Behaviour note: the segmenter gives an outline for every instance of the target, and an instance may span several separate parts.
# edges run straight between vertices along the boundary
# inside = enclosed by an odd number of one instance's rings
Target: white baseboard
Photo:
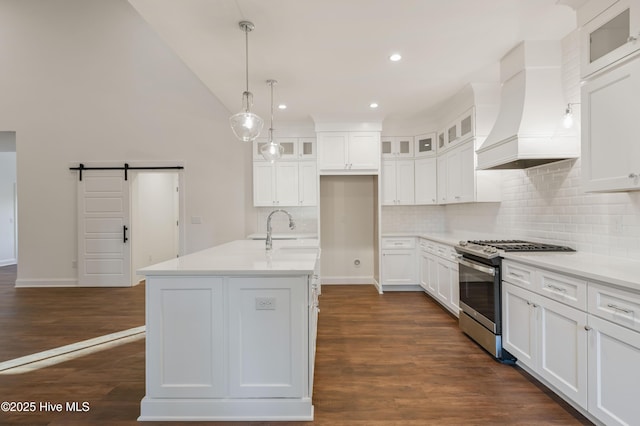
[[[0,267],[2,267],[16,264],[17,263],[17,259],[13,258],[14,259],[0,259]]]
[[[15,287],[19,288],[30,287],[77,287],[78,285],[77,279],[73,278],[69,278],[65,279],[20,279],[16,280]]]
[[[334,276],[330,277],[322,276],[321,275],[322,285],[370,285],[375,284],[375,279],[371,276]]]

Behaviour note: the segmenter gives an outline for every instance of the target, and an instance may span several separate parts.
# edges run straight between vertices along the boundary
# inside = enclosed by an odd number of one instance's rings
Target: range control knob
[[[487,246],[483,248],[483,251],[490,254],[497,253],[498,250],[494,247]]]
[[[464,247],[468,245],[468,242],[466,241],[459,241],[459,245],[463,247]]]

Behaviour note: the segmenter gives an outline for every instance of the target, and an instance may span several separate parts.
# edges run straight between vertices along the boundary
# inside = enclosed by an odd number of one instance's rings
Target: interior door
[[[110,170],[100,171],[96,170],[84,175],[78,186],[78,286],[131,286],[131,248],[128,240],[130,221],[130,199],[128,182],[124,180],[123,172],[119,170]]]

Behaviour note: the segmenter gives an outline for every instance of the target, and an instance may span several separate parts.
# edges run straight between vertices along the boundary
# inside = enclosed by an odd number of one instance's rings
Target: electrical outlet
[[[255,304],[256,310],[275,310],[276,308],[276,299],[273,297],[256,297],[255,300]]]

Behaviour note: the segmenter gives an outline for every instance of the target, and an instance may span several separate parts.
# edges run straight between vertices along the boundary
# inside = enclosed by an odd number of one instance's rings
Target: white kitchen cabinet
[[[146,365],[146,395],[156,398],[221,398],[225,396],[226,391],[222,377],[224,377],[225,347],[215,343],[222,342],[226,333],[225,327],[224,308],[226,304],[223,277],[190,277],[186,287],[180,277],[155,277],[151,279],[147,278],[147,324],[155,325],[147,328],[147,348],[158,348],[153,357],[147,356]],[[185,316],[185,307],[189,312]],[[162,325],[170,324],[169,328]],[[185,357],[190,361],[186,364]]]
[[[588,405],[590,413],[607,425],[637,425],[640,418],[640,405],[638,401],[638,386],[640,379],[640,333],[628,329],[590,314],[588,318],[589,336],[588,365],[589,398]]]
[[[380,167],[380,136],[379,132],[318,132],[317,155],[319,174],[377,174]]]
[[[434,256],[425,250],[421,250],[419,254],[419,264],[420,286],[428,293],[432,296],[435,296],[436,292],[437,272],[437,264]]]
[[[526,366],[583,408],[587,408],[587,330],[586,332],[587,316],[585,312],[557,302],[507,282],[503,282],[502,296],[503,310],[503,347],[517,358],[519,364]]]
[[[414,155],[417,158],[429,156],[433,156],[436,154],[437,150],[436,140],[437,136],[435,132],[434,133],[422,134],[414,137],[415,142]]]
[[[523,364],[531,368],[535,368],[536,360],[536,346],[537,330],[535,318],[531,311],[532,305],[533,293],[507,282],[502,281],[502,342],[505,349],[517,358],[519,364]]]
[[[300,277],[228,277],[228,284],[228,365],[229,397],[236,398],[271,397],[275,398],[294,397],[301,397],[306,394],[307,365],[302,363],[308,358],[306,345],[309,331],[306,315],[307,311],[300,306],[308,307],[305,301],[307,294],[306,284]],[[273,300],[273,307],[263,308],[258,307],[258,300]],[[248,354],[261,354],[250,358]],[[263,344],[270,341],[271,345]]]
[[[316,206],[317,204],[318,179],[317,172],[317,167],[315,162],[307,161],[302,161],[298,163],[298,181],[299,201],[298,205],[303,206]]]
[[[459,316],[459,277],[458,264],[455,250],[453,247],[431,241],[427,239],[420,239],[419,252],[419,278],[421,287],[435,300],[451,312],[457,317]]]
[[[417,158],[414,165],[415,171],[414,176],[415,198],[415,205],[430,205],[437,204],[437,199],[438,195],[437,190],[437,157],[426,157],[424,158]]]
[[[382,246],[381,275],[382,285],[414,285],[418,283],[415,244],[415,238],[411,237],[404,237],[396,238],[386,237],[382,239]]]
[[[475,155],[473,142],[468,142],[464,144],[454,148],[444,154],[444,159],[441,163],[443,168],[440,175],[444,177],[444,181],[441,186],[444,192],[443,198],[445,203],[462,203],[475,201]]]
[[[385,136],[381,138],[381,148],[382,158],[412,158],[414,155],[414,139],[412,136],[406,137]]]
[[[254,206],[295,206],[299,205],[298,166],[298,162],[278,162],[274,163],[264,162],[254,162],[253,166],[254,200]]]
[[[317,175],[315,162],[304,161],[300,162],[292,161],[284,161],[275,163],[263,162],[253,162],[254,206],[317,206]]]
[[[414,183],[414,160],[384,160],[382,168],[382,205],[413,205],[415,200]]]
[[[445,258],[436,257],[437,281],[436,293],[437,297],[444,306],[457,316],[459,316],[459,273],[457,261],[453,261]]]
[[[640,406],[637,402],[637,386],[640,381],[640,343],[640,293],[598,283],[588,283],[588,306],[589,348],[588,352],[589,364],[589,412],[607,425],[626,425],[635,424],[640,417]]]
[[[461,143],[443,153],[439,153],[437,162],[438,174],[438,204],[446,204],[476,202],[496,202],[501,200],[501,175],[499,171],[476,171],[475,138]]]
[[[586,191],[595,192],[640,190],[640,144],[636,142],[640,134],[640,121],[637,116],[640,108],[640,58],[637,58],[595,78],[585,81],[581,89],[582,161],[583,186]]]
[[[640,3],[636,0],[616,0],[607,2],[611,5],[584,24],[580,29],[581,63],[581,77],[586,77],[640,50]],[[595,5],[591,4],[580,10],[581,14],[590,14],[600,12],[600,10],[595,10]],[[589,17],[581,16],[583,21]],[[607,1],[599,4],[606,5]]]

